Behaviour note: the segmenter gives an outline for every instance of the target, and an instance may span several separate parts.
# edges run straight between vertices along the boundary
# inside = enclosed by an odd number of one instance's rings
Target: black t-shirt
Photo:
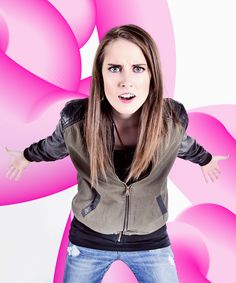
[[[82,223],[74,217],[71,224],[71,228],[69,234],[69,239],[73,244],[95,249],[115,251],[134,251],[154,249],[165,247],[170,245],[169,237],[168,237],[166,224],[159,229],[151,233],[143,235],[122,235],[120,243],[118,240],[118,235],[112,234],[105,234],[99,233],[91,229]],[[114,150],[114,164],[116,173],[120,180],[124,181],[128,173],[129,168],[133,158],[135,147],[128,147],[130,148],[119,150]],[[146,171],[141,174],[140,179],[150,173],[151,167],[149,166]]]

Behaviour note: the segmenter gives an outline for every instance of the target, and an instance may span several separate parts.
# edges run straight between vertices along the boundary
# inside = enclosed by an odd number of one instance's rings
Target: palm
[[[208,183],[208,177],[213,182],[217,179],[219,178],[219,174],[221,174],[221,172],[219,166],[219,161],[228,159],[229,157],[229,155],[225,155],[227,156],[213,156],[211,161],[207,164],[206,165],[201,167],[202,172],[204,176],[206,183]]]
[[[29,161],[24,158],[23,152],[20,151],[10,150],[6,147],[5,149],[8,154],[13,158],[9,168],[6,175],[10,178],[9,179],[19,180],[20,176],[21,177],[24,170],[30,163]]]

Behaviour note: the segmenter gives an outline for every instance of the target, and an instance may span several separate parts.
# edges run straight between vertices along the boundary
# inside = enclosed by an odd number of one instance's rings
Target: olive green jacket
[[[61,112],[61,117],[53,134],[52,135],[33,144],[24,150],[24,157],[30,161],[52,161],[63,158],[69,155],[78,173],[78,191],[72,202],[72,211],[77,219],[95,231],[106,234],[118,234],[119,239],[122,234],[130,235],[133,234],[146,234],[155,231],[166,223],[168,216],[168,203],[167,180],[168,174],[177,156],[178,157],[189,160],[202,166],[210,162],[212,155],[208,152],[192,138],[186,134],[186,130],[188,123],[188,116],[183,105],[175,100],[170,99],[176,113],[180,119],[182,129],[178,131],[171,127],[172,119],[167,117],[167,121],[172,129],[171,136],[171,141],[167,148],[160,153],[158,166],[154,166],[151,170],[149,175],[145,176],[141,179],[128,185],[124,182],[120,180],[114,171],[108,173],[108,183],[102,178],[99,178],[97,187],[91,187],[89,157],[83,143],[82,124],[83,126],[85,109],[88,99],[76,99],[68,102]]]

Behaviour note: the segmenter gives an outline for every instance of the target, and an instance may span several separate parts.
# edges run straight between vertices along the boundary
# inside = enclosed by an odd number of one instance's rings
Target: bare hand
[[[5,146],[5,151],[13,157],[11,164],[6,174],[6,177],[10,179],[14,179],[15,181],[19,180],[22,175],[24,171],[28,166],[31,162],[27,160],[24,156],[22,151],[10,150],[6,147]]]
[[[210,178],[212,182],[219,178],[219,175],[221,172],[219,168],[218,162],[221,160],[225,160],[229,158],[229,155],[225,155],[227,156],[213,156],[211,161],[207,164],[203,166],[201,166],[201,169],[203,173],[206,183],[208,183],[208,177]]]

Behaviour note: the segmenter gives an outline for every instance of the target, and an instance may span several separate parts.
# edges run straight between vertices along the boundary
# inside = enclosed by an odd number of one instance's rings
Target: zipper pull
[[[120,242],[123,231],[120,231],[119,233],[118,240],[116,241]]]
[[[131,185],[129,188],[126,184],[126,188],[125,195],[128,196],[130,195],[130,191]]]

